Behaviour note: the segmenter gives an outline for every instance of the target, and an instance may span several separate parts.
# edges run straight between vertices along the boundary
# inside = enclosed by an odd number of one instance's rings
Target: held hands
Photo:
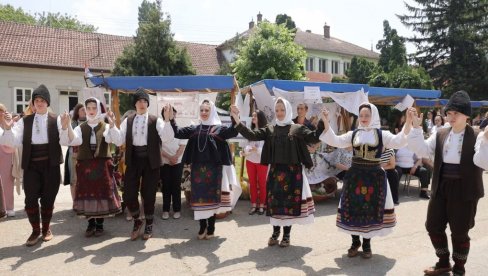
[[[106,117],[109,123],[109,127],[112,128],[114,127],[115,123],[116,120],[115,115],[111,110],[108,110],[107,114],[106,112]]]
[[[321,118],[324,124],[324,132],[327,132],[329,128],[329,110],[325,107],[323,107],[321,113]]]
[[[67,110],[65,110],[65,111],[61,116],[61,120],[62,128],[63,130],[67,130],[70,124],[71,120],[71,118]]]
[[[0,115],[0,123],[3,129],[8,130],[10,130],[14,123],[14,121],[12,118],[12,114],[8,112],[6,112],[2,115]]]
[[[163,107],[163,111],[165,120],[163,121],[168,122],[174,119],[174,114],[172,106],[168,103]]]
[[[418,128],[421,127],[423,120],[423,113],[419,114],[421,115],[419,116],[416,109],[412,107],[408,109],[407,114],[406,121],[405,125],[406,124],[411,122],[411,124],[414,128]]]
[[[230,110],[232,118],[233,118],[237,125],[238,124],[240,123],[239,112],[240,112],[237,106],[235,105],[231,105],[231,110]]]

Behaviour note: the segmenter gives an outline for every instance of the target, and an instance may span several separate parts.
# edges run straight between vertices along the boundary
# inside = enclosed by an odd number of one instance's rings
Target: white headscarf
[[[210,113],[208,119],[204,121],[201,118],[200,120],[203,125],[220,125],[222,124],[217,112],[214,102],[213,102],[209,100],[204,100],[200,105],[200,106],[204,104],[204,101],[208,101],[208,103],[210,107]]]
[[[284,103],[285,111],[285,116],[283,120],[277,120],[279,119],[275,116],[276,125],[280,126],[284,126],[293,124],[292,117],[292,107],[290,103],[285,99],[281,97],[278,97],[275,101],[274,106],[274,110],[276,110],[276,106],[279,100],[280,100]]]
[[[367,126],[363,126],[360,124],[359,123],[358,129],[363,129],[367,130],[372,129],[381,129],[381,124],[379,114],[377,107],[373,104],[366,102],[365,102],[360,105],[360,106],[367,105],[369,105],[371,109],[371,120],[369,125]]]
[[[102,112],[101,102],[96,98],[95,97],[91,97],[86,100],[85,101],[85,107],[86,109],[86,104],[88,100],[95,100],[96,102],[97,109],[97,113],[96,115],[92,117],[88,115],[88,112],[86,112],[86,113],[87,122],[90,124],[97,124],[104,119],[104,118],[106,114]]]

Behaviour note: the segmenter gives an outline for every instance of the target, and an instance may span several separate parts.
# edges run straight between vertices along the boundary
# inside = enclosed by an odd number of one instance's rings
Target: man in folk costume
[[[435,265],[424,270],[425,275],[439,275],[452,270],[454,275],[464,275],[470,244],[469,230],[474,227],[478,200],[484,196],[484,191],[482,177],[482,169],[488,169],[488,161],[486,157],[488,153],[488,133],[480,133],[467,124],[467,120],[471,114],[471,105],[469,96],[464,90],[454,93],[445,107],[445,111],[450,127],[441,129],[424,141],[422,130],[422,114],[417,117],[417,111],[413,108],[409,109],[407,116],[411,116],[414,129],[408,137],[408,147],[420,157],[433,157],[434,167],[432,182],[432,191],[427,213],[426,227],[437,256],[439,260]],[[453,249],[452,257],[454,262],[454,267],[451,267],[447,236],[445,232],[448,223],[450,227]]]
[[[42,241],[48,241],[52,239],[53,235],[50,229],[50,222],[52,217],[55,199],[59,189],[61,179],[60,170],[60,165],[63,161],[60,143],[60,135],[63,131],[62,124],[69,123],[69,116],[66,111],[62,116],[58,117],[54,114],[47,112],[50,105],[50,94],[46,86],[41,85],[33,91],[32,98],[32,102],[36,111],[34,114],[26,116],[20,120],[13,127],[13,121],[10,114],[7,114],[2,121],[4,131],[0,138],[0,143],[9,146],[23,147],[21,165],[24,172],[23,178],[25,195],[25,210],[32,228],[32,233],[25,244],[28,246],[33,246],[39,241],[39,237],[42,233]]]
[[[131,234],[131,240],[135,240],[139,237],[139,233],[143,223],[140,214],[138,195],[140,190],[143,200],[146,223],[142,239],[146,240],[152,237],[152,229],[156,195],[159,178],[159,170],[161,162],[160,147],[160,141],[163,143],[169,142],[174,136],[171,126],[167,124],[160,118],[148,113],[149,101],[149,96],[142,88],[138,88],[134,96],[134,105],[137,113],[130,116],[121,123],[120,130],[113,126],[114,116],[112,112],[107,113],[111,128],[110,135],[106,140],[107,143],[113,143],[119,146],[126,144],[125,159],[127,167],[125,174],[123,199],[131,214],[134,219],[134,223],[133,230]],[[169,111],[165,116],[169,119]]]

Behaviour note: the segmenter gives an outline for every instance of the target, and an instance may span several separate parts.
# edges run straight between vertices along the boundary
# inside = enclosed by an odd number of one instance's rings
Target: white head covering
[[[200,106],[204,104],[205,101],[208,101],[208,105],[210,105],[210,113],[208,119],[204,121],[201,118],[200,120],[202,125],[220,125],[222,124],[217,112],[214,102],[213,102],[209,100],[204,100],[200,105]]]
[[[103,120],[106,114],[104,113],[102,113],[102,108],[101,103],[97,98],[93,97],[89,97],[86,101],[85,99],[85,107],[86,109],[86,104],[88,100],[94,100],[96,101],[97,109],[97,114],[94,116],[93,117],[88,115],[88,112],[86,112],[86,114],[87,122],[91,124],[98,123],[102,120]]]
[[[279,100],[280,100],[284,103],[285,111],[285,116],[283,120],[278,120],[277,116],[275,119],[276,123],[276,125],[281,126],[290,125],[293,123],[292,118],[292,112],[293,112],[291,104],[285,99],[281,97],[279,97],[275,100],[274,107],[275,109],[273,110],[276,110],[276,106]]]
[[[379,114],[377,107],[373,104],[366,102],[365,102],[360,105],[360,106],[367,105],[369,105],[371,109],[371,120],[369,126],[361,126],[361,124],[359,124],[358,129],[364,129],[366,130],[376,128],[376,129],[380,129],[381,128],[381,124]]]

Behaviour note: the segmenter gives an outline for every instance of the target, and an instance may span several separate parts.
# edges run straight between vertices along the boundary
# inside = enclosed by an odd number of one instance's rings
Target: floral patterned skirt
[[[302,165],[270,164],[267,180],[267,215],[272,217],[270,220],[272,225],[282,226],[286,226],[294,224],[306,224],[314,222],[313,214],[315,210],[309,184],[303,171]]]
[[[78,216],[84,216],[88,218],[95,217],[110,217],[121,212],[121,201],[117,189],[116,183],[113,172],[112,161],[111,159],[92,159],[90,160],[86,160],[78,161],[76,165],[77,182],[74,205],[74,208]]]
[[[218,209],[222,203],[221,199],[222,193],[221,187],[222,179],[222,165],[211,164],[207,163],[192,163],[191,168],[191,206],[193,210],[198,211]]]
[[[388,234],[395,225],[396,221],[391,194],[387,180],[386,173],[378,163],[373,163],[363,162],[359,163],[353,162],[352,166],[347,172],[344,178],[344,182],[337,216],[336,225],[345,232],[355,235],[360,235],[366,238]]]

